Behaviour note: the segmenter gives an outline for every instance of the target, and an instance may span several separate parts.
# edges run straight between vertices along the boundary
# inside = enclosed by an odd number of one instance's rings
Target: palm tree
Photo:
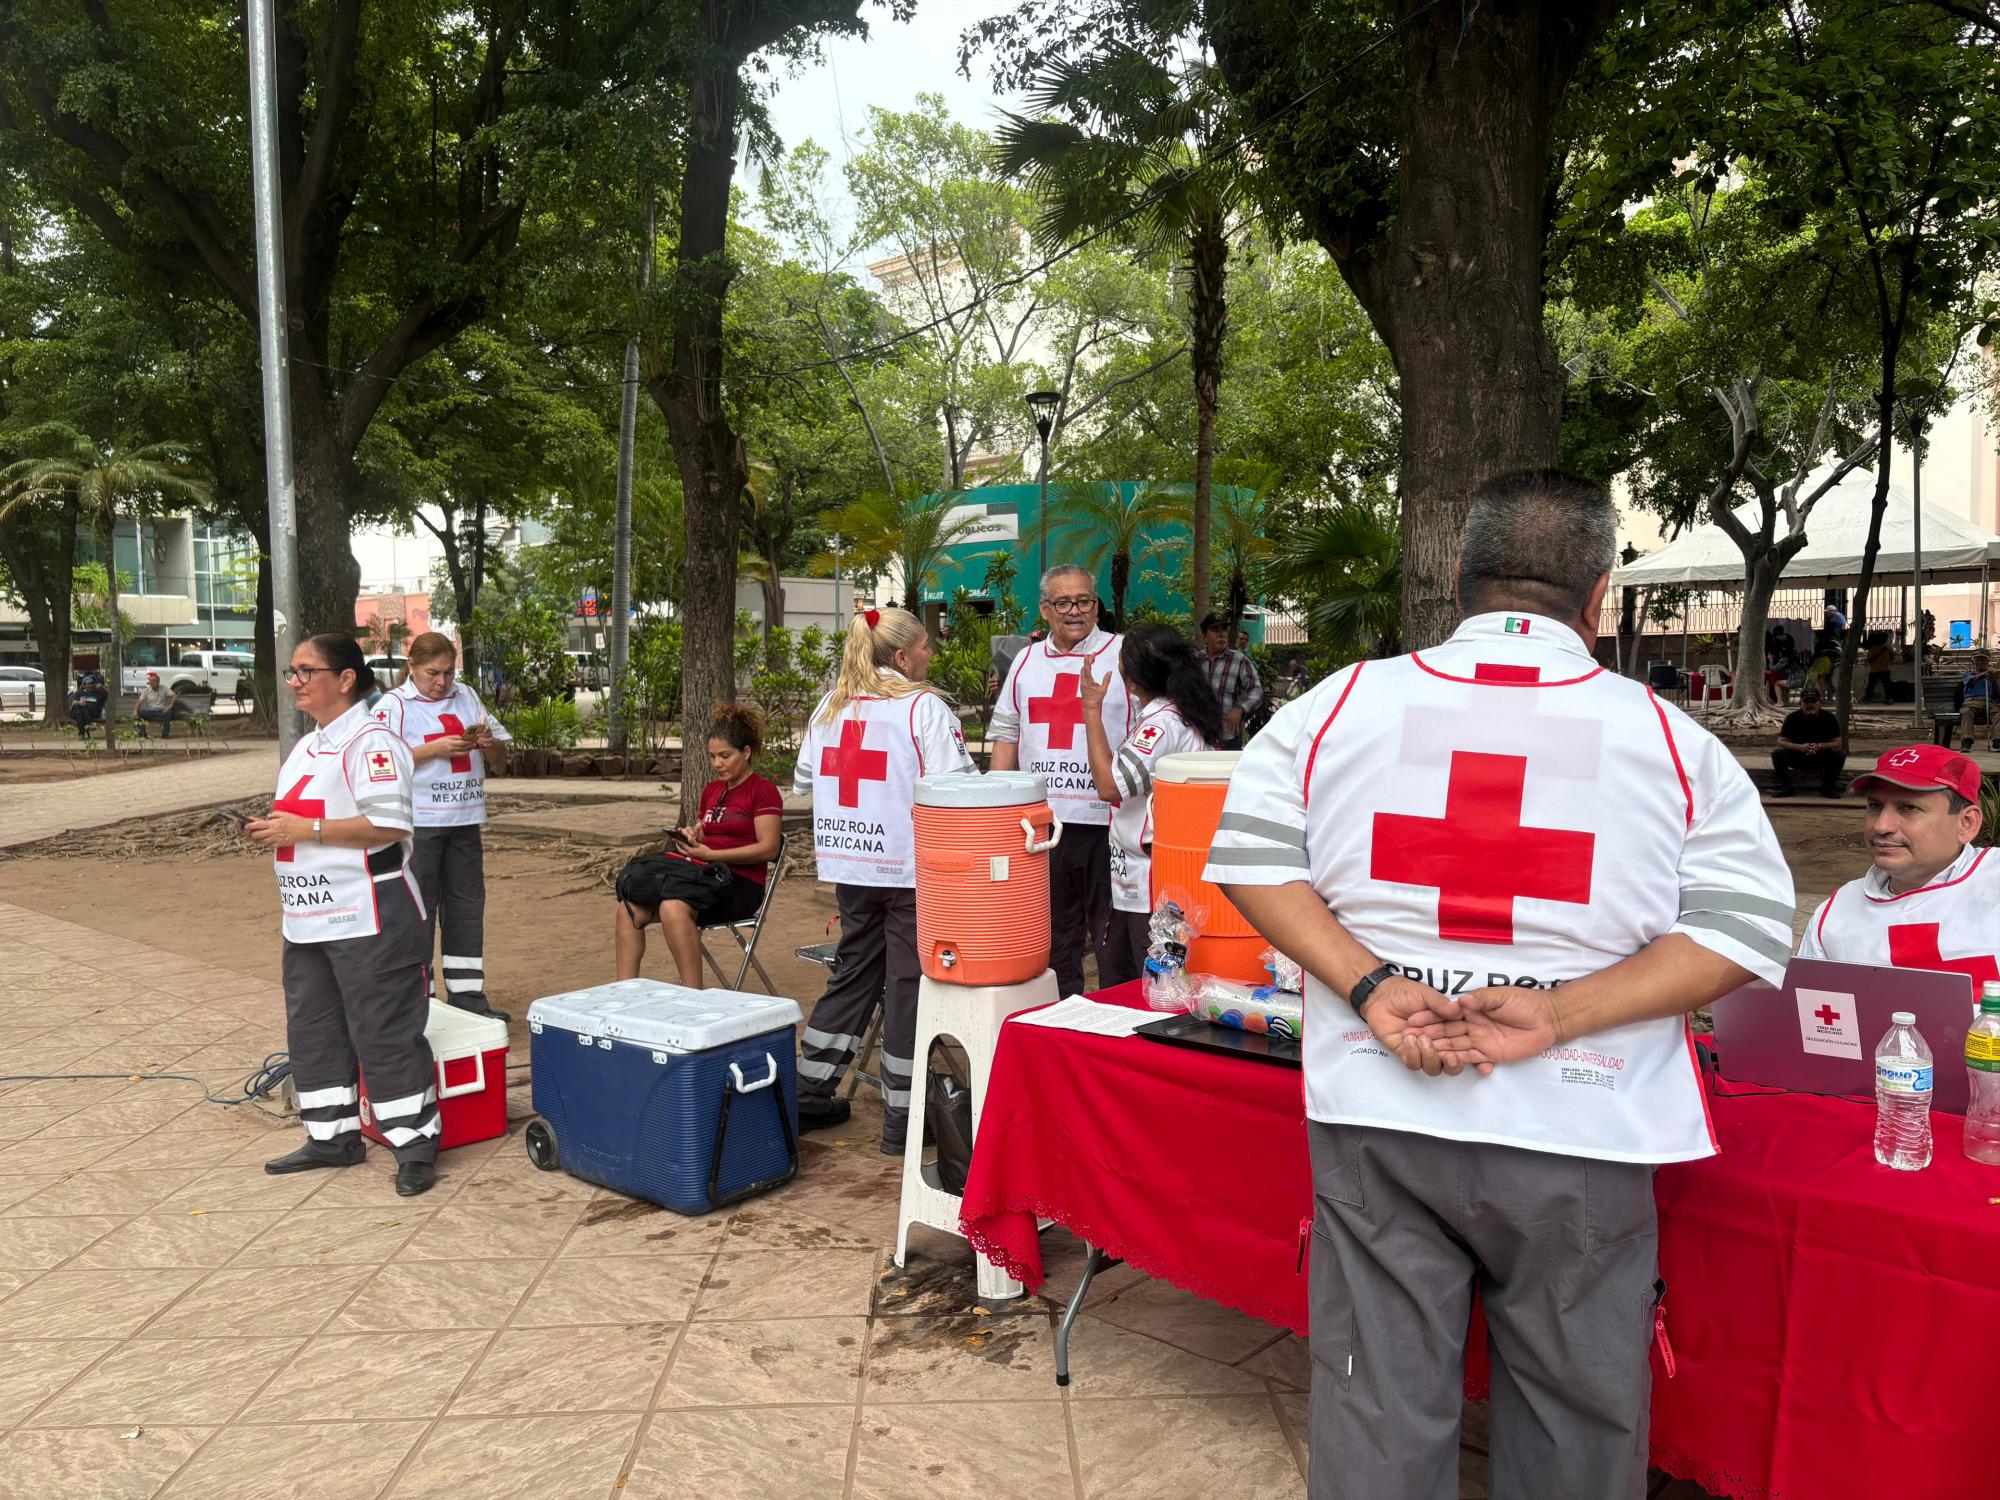
[[[23,431],[15,442],[18,449],[41,455],[23,458],[0,470],[0,522],[21,506],[71,496],[98,531],[106,555],[107,601],[110,622],[105,720],[106,738],[110,743],[123,684],[119,586],[115,540],[120,515],[145,503],[200,505],[212,501],[212,487],[188,474],[183,449],[172,443],[157,443],[121,452],[108,451],[78,430],[63,423],[47,423]],[[67,662],[55,667],[66,674]]]
[[[1057,529],[1083,532],[1090,540],[1076,550],[1078,559],[1094,573],[1108,555],[1112,613],[1121,626],[1125,621],[1125,601],[1131,580],[1134,553],[1142,550],[1152,527],[1178,517],[1173,491],[1185,486],[1137,485],[1128,496],[1120,485],[1109,482],[1093,483],[1067,482],[1052,489],[1051,505],[1063,513]]]
[[[1349,653],[1386,657],[1401,651],[1401,550],[1397,526],[1362,505],[1346,504],[1308,516],[1304,524],[1276,544],[1266,575],[1277,590],[1305,604],[1313,643]]]
[[[919,613],[924,588],[935,583],[943,566],[950,561],[947,550],[998,528],[980,515],[954,514],[967,491],[928,495],[907,491],[894,494],[873,492],[841,508],[821,522],[826,532],[852,539],[844,551],[854,572],[881,571],[891,564],[901,567],[905,609]],[[836,564],[832,552],[817,555],[809,566],[818,574],[831,574]]]
[[[1227,325],[1226,287],[1230,218],[1248,188],[1252,167],[1239,139],[1221,80],[1206,57],[1164,62],[1122,43],[1112,43],[1079,60],[1050,66],[1028,97],[1033,117],[1007,114],[996,136],[996,163],[1001,173],[1021,178],[1044,205],[1035,238],[1049,249],[1131,222],[1150,246],[1169,250],[1186,263],[1192,366],[1198,415],[1192,520],[1193,614],[1199,620],[1210,607],[1210,501],[1223,346]]]

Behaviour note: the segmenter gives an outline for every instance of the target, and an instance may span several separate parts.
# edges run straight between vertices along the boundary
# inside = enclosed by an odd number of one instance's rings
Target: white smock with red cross
[[[1775,985],[1786,970],[1793,909],[1792,877],[1746,773],[1716,739],[1640,684],[1601,669],[1571,628],[1536,614],[1476,615],[1436,650],[1349,667],[1280,710],[1247,749],[1233,776],[1204,878],[1223,885],[1310,882],[1348,932],[1382,961],[1450,995],[1488,986],[1548,987],[1610,967],[1668,933],[1679,933]],[[1618,1161],[1660,1162],[1709,1156],[1715,1149],[1686,1018],[1639,1021],[1573,1040],[1485,1075],[1427,1078],[1387,1053],[1348,1003],[1308,976],[1304,1033],[1307,1109],[1311,1118]]]
[[[815,855],[821,881],[834,884],[910,888],[916,885],[913,824],[914,780],[920,776],[974,770],[956,715],[936,691],[922,690],[899,697],[860,696],[849,701],[829,722],[824,715],[829,699],[823,698],[811,716],[794,771],[794,792],[812,795]]]
[[[375,715],[411,747],[452,736],[461,736],[476,725],[490,724],[494,741],[508,743],[512,737],[499,722],[491,719],[474,690],[459,682],[443,699],[433,700],[424,695],[408,680],[378,700]],[[484,755],[475,748],[458,756],[436,758],[414,766],[413,807],[417,827],[443,827],[482,824],[486,821]]]
[[[1128,732],[1132,705],[1119,668],[1122,637],[1095,628],[1073,651],[1060,651],[1051,640],[1032,643],[1015,657],[999,693],[990,723],[991,740],[1019,744],[1018,769],[1046,777],[1048,803],[1064,823],[1109,825],[1112,807],[1097,796],[1089,762],[1080,690],[1082,663],[1088,658],[1094,679],[1111,681],[1102,712],[1103,729],[1111,745],[1122,745]]]
[[[363,815],[379,827],[398,830],[403,837],[376,847],[388,848],[397,841],[404,845],[394,870],[378,876],[370,873],[367,851],[306,841],[274,850],[285,940],[294,943],[316,943],[376,935],[380,930],[375,891],[378,881],[400,880],[407,883],[421,914],[424,903],[408,870],[410,836],[412,767],[408,747],[362,701],[330,724],[300,738],[279,773],[273,811],[329,822]]]
[[[1838,888],[1813,914],[1800,946],[1798,956],[1861,964],[1961,973],[1971,978],[1975,999],[1983,983],[2000,982],[2000,860],[1990,848],[1965,847],[1953,863],[1923,887],[1903,893],[1891,891],[1886,875],[1876,868]]]

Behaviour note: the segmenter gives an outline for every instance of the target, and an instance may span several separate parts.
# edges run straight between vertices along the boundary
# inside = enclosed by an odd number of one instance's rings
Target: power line
[[[1429,0],[1338,65],[1309,88],[1213,152],[1188,171],[1174,173],[1138,201],[1094,231],[1059,248],[1036,263],[998,281],[961,306],[945,310],[929,320],[841,356],[829,356],[774,370],[725,373],[727,382],[771,381],[881,358],[907,343],[948,325],[1034,279],[1139,217],[1163,198],[1240,150],[1266,129],[1295,110],[1392,41],[1408,27],[1447,0]],[[431,382],[399,375],[379,378],[420,389],[493,396],[570,391],[600,391],[622,389],[624,380],[496,387],[469,383]],[[336,374],[359,375],[363,367],[345,368],[303,360],[294,355],[295,360]]]

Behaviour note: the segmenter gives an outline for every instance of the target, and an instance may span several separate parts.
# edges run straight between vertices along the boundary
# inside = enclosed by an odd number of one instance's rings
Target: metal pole
[[[624,718],[625,678],[629,656],[629,620],[631,601],[631,556],[632,494],[639,368],[639,342],[636,330],[629,339],[625,352],[619,448],[616,475],[614,558],[611,607],[609,708],[607,729],[610,753],[624,755],[628,736]],[[655,227],[655,203],[648,192],[645,233],[640,252],[637,286],[642,299],[649,285]]]
[[[1921,486],[1923,464],[1921,419],[1914,406],[1910,411],[1913,472],[1913,548],[1912,567],[1915,615],[1918,622],[1913,681],[1913,724],[1922,727],[1926,717],[1924,697],[1925,649],[1923,625],[1923,580]],[[1886,465],[1889,460],[1889,447],[1886,433],[1882,445],[1882,462]]]
[[[298,714],[283,699],[283,674],[299,634],[296,504],[289,388],[283,209],[277,154],[274,0],[247,0],[247,27],[256,265],[259,294],[259,334],[277,679],[275,713],[281,759],[289,755],[299,735]]]
[[[1046,423],[1039,427],[1040,443],[1038,530],[1038,548],[1037,589],[1039,590],[1041,576],[1047,572],[1046,550],[1048,522],[1049,433]]]

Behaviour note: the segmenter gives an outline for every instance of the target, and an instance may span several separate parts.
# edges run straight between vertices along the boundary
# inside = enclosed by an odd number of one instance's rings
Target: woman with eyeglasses
[[[265,1166],[273,1175],[356,1165],[364,1159],[357,1085],[366,1070],[372,1116],[397,1158],[396,1192],[406,1197],[426,1192],[434,1183],[439,1131],[433,1056],[426,1039],[428,931],[422,898],[409,866],[412,841],[412,763],[409,748],[368,707],[373,678],[359,644],[345,635],[321,634],[300,642],[284,675],[297,705],[317,727],[300,738],[279,774],[273,812],[242,825],[251,841],[273,850],[282,911],[288,1046],[306,1143]]]
[[[467,1012],[508,1020],[506,1013],[493,1010],[485,991],[483,960],[485,779],[487,763],[511,737],[503,726],[490,719],[476,692],[457,679],[457,645],[441,633],[425,632],[410,643],[403,681],[377,701],[375,714],[409,746],[414,772],[414,873],[442,940],[439,998]]]

